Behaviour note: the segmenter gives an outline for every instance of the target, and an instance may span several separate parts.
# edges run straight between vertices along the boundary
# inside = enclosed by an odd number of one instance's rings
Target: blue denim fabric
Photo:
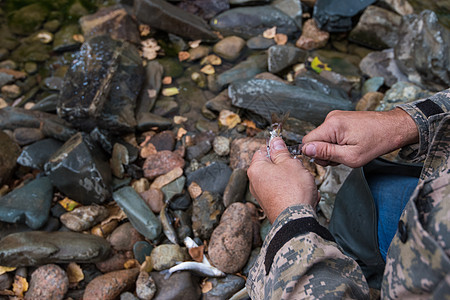
[[[386,259],[386,255],[391,242],[397,230],[399,220],[404,208],[418,183],[418,179],[414,177],[394,175],[384,175],[374,175],[367,179],[371,191],[374,199],[377,211],[378,223],[378,237],[379,249],[385,261]]]

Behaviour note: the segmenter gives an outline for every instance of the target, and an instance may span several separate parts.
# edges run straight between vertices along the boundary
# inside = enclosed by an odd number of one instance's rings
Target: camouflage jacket
[[[403,148],[400,156],[413,160],[425,159],[420,180],[401,217],[397,231],[388,252],[381,293],[382,299],[395,298],[425,298],[446,299],[450,298],[450,144],[450,89],[439,93],[430,98],[399,106],[415,120],[419,130],[420,143]],[[369,288],[361,270],[353,259],[345,255],[334,241],[328,230],[318,224],[315,212],[310,205],[296,205],[286,209],[278,216],[265,240],[260,253],[247,279],[247,289],[252,299],[277,299],[338,298],[369,299]]]

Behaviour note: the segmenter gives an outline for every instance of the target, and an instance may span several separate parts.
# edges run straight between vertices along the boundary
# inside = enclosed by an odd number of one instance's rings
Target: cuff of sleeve
[[[409,145],[401,149],[400,156],[405,159],[412,160],[419,158],[421,156],[425,155],[428,148],[428,144],[429,128],[427,118],[423,114],[417,107],[409,103],[404,104],[396,106],[400,108],[410,115],[410,116],[415,122],[418,129],[419,135],[419,143],[417,144]]]

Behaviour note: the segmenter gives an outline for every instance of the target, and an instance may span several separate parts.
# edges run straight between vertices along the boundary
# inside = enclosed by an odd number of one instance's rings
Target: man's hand
[[[377,157],[407,145],[418,142],[418,130],[414,121],[406,112],[399,108],[385,112],[333,111],[329,113],[323,124],[305,136],[303,139],[304,146],[302,148],[303,154],[315,158],[315,162],[324,166],[329,164],[333,165],[341,163],[354,168],[362,166]]]
[[[278,216],[282,211],[290,206],[298,204],[307,204],[315,207],[319,199],[318,192],[312,175],[305,169],[300,161],[291,157],[287,149],[285,144],[281,138],[274,138],[271,143],[270,148],[270,152],[271,160],[267,156],[266,149],[262,148],[254,154],[251,164],[247,172],[250,183],[250,191],[264,210],[270,222],[273,223]]]

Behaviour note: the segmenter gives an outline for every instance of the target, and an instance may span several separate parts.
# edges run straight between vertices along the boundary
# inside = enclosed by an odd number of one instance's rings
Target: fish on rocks
[[[167,270],[163,270],[162,273],[164,273],[166,279],[168,279],[172,274],[173,273],[179,271],[189,271],[194,273],[197,275],[205,277],[222,277],[226,276],[226,274],[218,269],[212,266],[203,263],[197,262],[190,261],[186,262],[183,262],[179,263],[175,266]]]

